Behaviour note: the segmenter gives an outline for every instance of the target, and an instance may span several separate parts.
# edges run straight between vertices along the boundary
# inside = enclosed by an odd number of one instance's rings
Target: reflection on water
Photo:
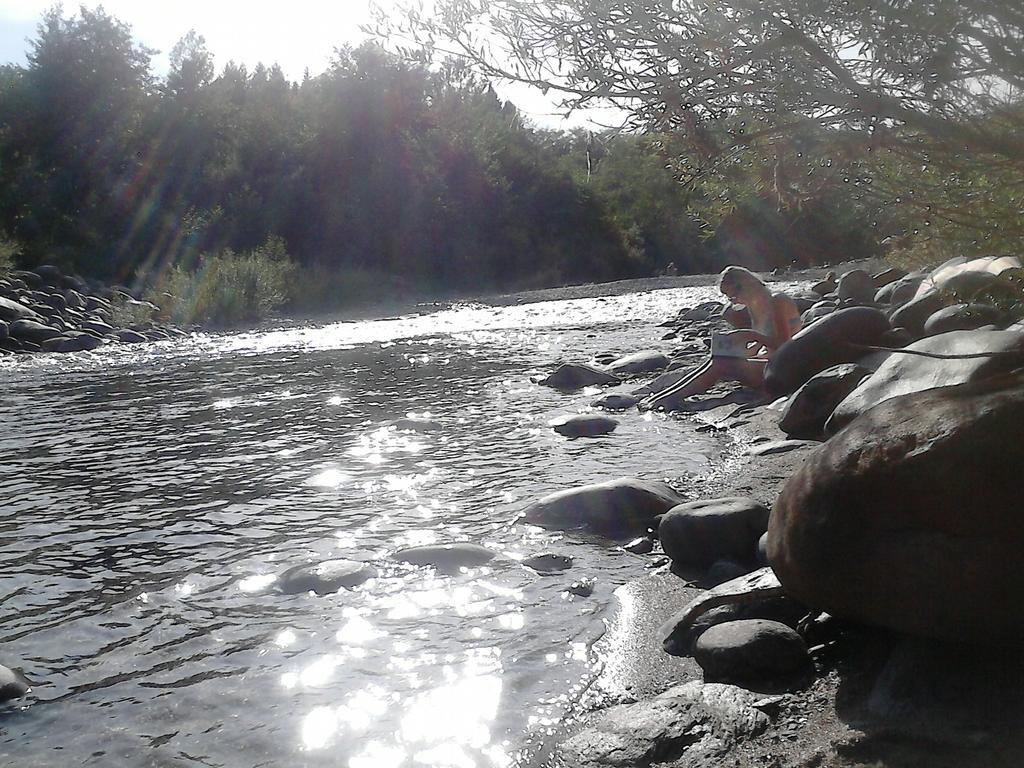
[[[401,319],[217,336],[91,353],[0,361],[0,456],[0,624],[1,662],[22,667],[36,684],[28,706],[5,714],[0,763],[29,765],[496,766],[519,764],[586,684],[614,587],[642,571],[646,560],[584,539],[514,523],[517,514],[531,499],[567,486],[628,474],[686,482],[712,468],[719,450],[682,420],[626,412],[615,434],[593,441],[565,441],[545,425],[556,416],[585,409],[595,391],[564,395],[532,384],[529,377],[562,361],[650,346],[659,321],[683,305],[708,298],[707,289],[497,308],[469,305]],[[377,577],[335,595],[281,594],[276,575],[297,564],[339,558],[374,564]],[[402,547],[472,540],[498,553],[489,564],[447,576],[390,560]],[[541,577],[518,562],[539,550],[572,555],[572,571]],[[598,579],[592,598],[570,597],[567,585],[584,576]]]

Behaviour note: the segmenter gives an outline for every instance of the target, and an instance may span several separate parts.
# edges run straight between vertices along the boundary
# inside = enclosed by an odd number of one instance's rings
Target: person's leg
[[[737,381],[745,386],[759,388],[762,384],[765,361],[723,357],[715,357],[709,359],[705,364],[674,386],[642,402],[643,409],[669,411],[679,409],[685,399],[693,395],[703,393],[719,381],[726,380]]]

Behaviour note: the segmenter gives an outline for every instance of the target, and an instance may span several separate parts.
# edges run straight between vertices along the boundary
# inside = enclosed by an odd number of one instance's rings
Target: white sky
[[[370,0],[292,0],[271,3],[264,0],[106,0],[102,3],[88,0],[84,4],[92,9],[101,4],[108,13],[131,26],[134,39],[161,52],[154,57],[154,71],[160,75],[167,70],[167,56],[173,45],[191,29],[204,36],[219,71],[230,59],[251,66],[261,61],[268,65],[278,62],[291,80],[300,80],[307,66],[313,76],[325,70],[335,48],[345,44],[357,44],[365,38],[358,26],[371,22]],[[0,63],[24,64],[28,38],[34,38],[37,25],[44,11],[53,5],[53,0],[0,0]],[[565,124],[550,101],[536,89],[506,86],[497,88],[504,99],[510,99],[537,123],[547,127],[567,127],[586,123],[584,116],[578,115]],[[377,0],[376,5],[390,11],[398,6],[401,0]],[[66,16],[76,12],[80,3],[70,0],[64,4]]]

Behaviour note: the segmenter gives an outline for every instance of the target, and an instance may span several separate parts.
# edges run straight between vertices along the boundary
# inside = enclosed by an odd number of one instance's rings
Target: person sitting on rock
[[[724,380],[737,381],[746,387],[761,388],[764,370],[770,355],[801,328],[800,313],[792,299],[784,293],[773,293],[755,274],[741,267],[729,266],[719,276],[719,289],[734,305],[741,304],[746,307],[749,327],[722,333],[713,333],[711,340],[711,356],[703,364],[663,391],[655,393],[640,403],[642,410],[680,410],[686,398],[706,391],[715,384]],[[735,324],[744,315],[733,306],[723,313],[727,319]]]

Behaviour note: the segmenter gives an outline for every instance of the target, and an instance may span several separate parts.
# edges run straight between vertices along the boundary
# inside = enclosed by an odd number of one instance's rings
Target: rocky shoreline
[[[133,344],[166,340],[187,335],[181,329],[154,321],[159,307],[134,295],[126,288],[106,286],[74,275],[66,275],[53,265],[44,265],[31,270],[18,270],[0,275],[0,356],[29,353],[90,351],[109,344]]]
[[[743,393],[726,387],[686,404],[705,429],[731,436],[737,454],[722,473],[704,483],[697,498],[666,502],[673,510],[654,515],[655,556],[673,555],[674,562],[621,589],[619,614],[598,647],[602,670],[538,762],[572,768],[621,765],[713,766],[1019,766],[1024,744],[1018,727],[1024,714],[1024,665],[1006,642],[1020,624],[993,591],[1001,577],[1009,594],[1020,594],[1008,556],[978,575],[971,573],[972,543],[958,559],[959,539],[945,539],[944,514],[978,516],[978,535],[995,528],[1013,547],[1021,543],[1019,528],[986,508],[992,490],[975,491],[982,499],[977,510],[963,497],[953,512],[931,509],[942,497],[909,502],[880,479],[854,477],[875,506],[885,506],[887,493],[913,511],[875,531],[868,514],[862,542],[830,541],[809,601],[784,587],[738,605],[726,605],[679,630],[680,617],[731,575],[758,568],[752,551],[743,559],[728,554],[740,517],[760,519],[759,507],[776,509],[760,557],[807,568],[792,552],[794,536],[829,538],[815,530],[830,512],[814,507],[816,495],[834,499],[829,483],[843,484],[847,469],[831,481],[821,455],[843,450],[883,455],[878,471],[890,471],[933,451],[937,475],[911,464],[904,485],[919,475],[955,494],[954,468],[942,463],[943,440],[957,447],[959,464],[975,444],[961,403],[987,397],[981,412],[1002,408],[1022,386],[1014,373],[1024,341],[1017,318],[980,298],[999,273],[970,268],[883,277],[884,285],[869,285],[860,273],[846,279],[860,295],[839,296],[841,280],[817,285],[800,298],[810,318],[799,355],[783,361],[801,371],[775,370],[782,399],[738,407]],[[707,335],[715,310],[697,306],[671,322],[670,338],[687,341]],[[569,510],[573,516],[601,508],[597,532],[622,536],[606,524],[614,501],[592,497]],[[906,444],[905,434],[924,434],[925,448],[872,447],[872,434],[889,431]],[[567,366],[542,383],[574,388],[588,381],[588,366]],[[631,408],[637,397],[659,389],[658,380],[629,394],[614,391],[594,405]],[[912,542],[885,574],[873,551],[903,546],[902,537]],[[892,596],[874,596],[862,607],[855,598],[879,578]],[[820,587],[833,567],[844,575],[834,595]],[[898,301],[878,301],[885,285],[908,286]],[[722,520],[668,520],[701,512],[709,504]],[[856,444],[843,429],[880,413],[869,429],[854,430]],[[528,521],[550,523],[560,516],[550,509],[539,517],[527,510]],[[815,511],[810,533],[799,517],[807,504]],[[691,544],[711,531],[710,554]],[[608,374],[614,366],[599,360],[594,374]],[[981,607],[973,611],[963,605],[971,595]],[[671,371],[659,377],[670,384],[679,374]],[[917,415],[901,432],[903,414]],[[883,345],[907,354],[876,352]],[[922,550],[917,535],[933,542]],[[948,626],[960,615],[965,626]]]

